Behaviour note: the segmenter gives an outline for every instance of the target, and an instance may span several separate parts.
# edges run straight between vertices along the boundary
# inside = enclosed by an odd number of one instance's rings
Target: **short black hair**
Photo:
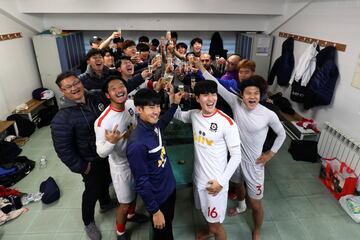
[[[147,44],[143,43],[139,43],[136,47],[137,51],[142,52],[146,52],[150,51],[150,48]]]
[[[132,40],[125,40],[124,42],[123,49],[126,49],[133,46],[136,46],[135,42]]]
[[[161,103],[161,99],[159,95],[154,90],[146,88],[142,88],[144,89],[140,89],[134,96],[134,105],[137,106],[143,107],[146,106],[151,106],[158,105]]]
[[[107,55],[106,54],[106,53],[110,53],[112,57],[113,56],[114,58],[114,54],[112,50],[113,49],[107,48],[103,49],[102,48],[103,56]]]
[[[259,89],[261,97],[267,90],[267,84],[266,80],[262,77],[258,75],[255,75],[245,80],[239,84],[239,88],[242,93],[244,92],[245,88],[250,87],[256,87]]]
[[[178,39],[178,35],[176,31],[171,31],[171,38],[175,38],[177,40]]]
[[[160,43],[158,39],[154,38],[156,39],[152,39],[151,41],[151,45],[158,47]]]
[[[177,43],[176,46],[176,50],[178,50],[180,48],[185,48],[187,51],[188,46],[183,42],[179,42],[181,43]]]
[[[102,86],[102,90],[104,93],[108,93],[108,87],[110,82],[114,80],[118,80],[122,82],[127,89],[127,82],[119,76],[117,75],[111,75],[107,77],[104,82]]]
[[[140,36],[138,40],[139,43],[149,43],[150,41],[148,37],[146,36]]]
[[[122,55],[124,56],[122,56],[117,60],[115,64],[115,68],[117,69],[121,66],[122,62],[122,60],[127,60],[131,61],[131,58],[128,56]]]
[[[217,93],[217,83],[213,81],[209,80],[204,80],[196,83],[194,89],[195,96],[199,96],[200,94]]]
[[[202,39],[198,37],[197,37],[193,39],[192,39],[190,43],[191,47],[192,46],[196,43],[200,43],[202,46],[203,42]]]
[[[99,54],[103,57],[104,55],[104,51],[100,49],[92,49],[94,48],[90,49],[86,55],[86,60],[88,60],[93,56]]]
[[[58,88],[62,87],[59,85],[61,85],[61,81],[68,77],[73,76],[77,78],[78,78],[78,77],[75,72],[69,71],[61,73],[57,76],[55,83],[60,87]]]

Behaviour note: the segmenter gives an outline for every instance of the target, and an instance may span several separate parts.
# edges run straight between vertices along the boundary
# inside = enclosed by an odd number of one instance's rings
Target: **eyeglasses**
[[[79,80],[75,80],[71,85],[67,85],[63,87],[62,86],[62,90],[67,91],[69,91],[73,88],[71,87],[76,87],[80,85],[81,81]]]

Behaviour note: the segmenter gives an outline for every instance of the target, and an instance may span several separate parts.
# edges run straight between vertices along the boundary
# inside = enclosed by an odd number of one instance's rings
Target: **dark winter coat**
[[[305,93],[304,102],[304,108],[309,109],[315,106],[324,105],[329,105],[331,102],[335,88],[336,82],[339,76],[338,68],[336,63],[337,53],[336,48],[332,46],[328,46],[319,52],[316,58],[316,68],[310,80],[307,88]]]
[[[268,83],[270,85],[272,85],[274,81],[275,77],[277,77],[277,81],[280,86],[288,86],[294,67],[294,57],[293,53],[294,47],[294,39],[292,38],[288,38],[283,42],[281,56],[275,61],[273,66],[269,74]]]
[[[78,173],[83,173],[86,169],[89,162],[98,161],[103,160],[98,155],[96,151],[96,145],[95,143],[96,139],[94,129],[94,123],[105,107],[100,97],[94,93],[85,93],[85,104],[77,103],[66,98],[62,98],[60,105],[60,109],[51,122],[51,131],[53,143],[56,152],[61,161],[72,171]]]

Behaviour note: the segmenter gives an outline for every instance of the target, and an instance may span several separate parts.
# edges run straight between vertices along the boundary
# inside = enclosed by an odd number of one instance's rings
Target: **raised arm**
[[[218,92],[229,105],[230,106],[232,106],[237,103],[238,99],[239,98],[235,95],[231,93],[224,87],[219,83],[219,81],[206,70],[199,61],[196,61],[196,67],[201,71],[203,75],[206,80],[210,80],[216,82],[218,85]]]

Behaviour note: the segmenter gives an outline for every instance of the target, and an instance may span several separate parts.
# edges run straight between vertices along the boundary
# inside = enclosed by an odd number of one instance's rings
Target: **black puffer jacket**
[[[95,93],[85,93],[86,104],[80,104],[63,97],[60,102],[60,109],[51,122],[51,131],[54,148],[58,156],[71,171],[78,173],[82,173],[87,169],[88,162],[99,161],[104,160],[99,157],[96,151],[96,145],[95,143],[96,139],[94,129],[94,123],[105,107],[99,96]]]
[[[294,67],[294,57],[293,53],[294,47],[294,39],[292,38],[288,38],[283,42],[281,56],[275,61],[273,66],[269,74],[268,80],[268,84],[271,85],[273,84],[275,77],[277,77],[277,81],[280,86],[288,86]]]
[[[321,50],[316,57],[316,68],[308,84],[307,88],[305,92],[304,101],[304,108],[309,109],[315,106],[324,105],[329,105],[331,102],[339,74],[338,68],[336,63],[337,53],[336,48],[332,46],[328,46]]]

